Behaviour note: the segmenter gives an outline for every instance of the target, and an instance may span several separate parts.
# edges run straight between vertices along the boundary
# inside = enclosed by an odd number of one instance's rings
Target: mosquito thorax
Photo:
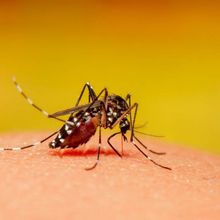
[[[110,127],[114,124],[119,117],[129,108],[127,102],[121,97],[117,95],[111,95],[107,97],[107,126]]]
[[[115,95],[112,95],[108,96],[107,100],[109,105],[110,103],[115,110],[119,110],[123,112],[127,110],[129,107],[126,101],[121,96]]]

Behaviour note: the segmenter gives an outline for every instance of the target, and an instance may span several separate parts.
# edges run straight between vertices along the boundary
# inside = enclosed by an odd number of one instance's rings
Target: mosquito
[[[22,88],[17,82],[15,77],[13,77],[13,81],[18,91],[27,101],[30,105],[39,111],[48,118],[52,118],[64,123],[62,127],[57,131],[54,132],[47,137],[35,143],[20,147],[4,148],[0,148],[0,150],[21,150],[33,147],[41,144],[56,135],[56,137],[49,143],[49,147],[53,149],[57,148],[61,149],[70,148],[76,148],[81,145],[86,144],[95,133],[98,128],[99,137],[96,162],[90,167],[84,169],[91,170],[97,166],[100,160],[100,152],[102,145],[101,129],[113,129],[118,125],[120,131],[112,134],[108,137],[107,142],[114,152],[121,158],[123,154],[118,152],[111,142],[111,139],[117,135],[121,134],[122,140],[128,142],[128,139],[126,135],[127,131],[131,132],[129,141],[144,157],[157,166],[171,171],[171,168],[160,164],[155,161],[142,150],[141,147],[153,154],[162,155],[167,154],[164,152],[157,152],[150,149],[135,135],[135,124],[138,107],[138,103],[131,104],[131,95],[129,94],[124,98],[118,95],[109,95],[107,88],[101,90],[97,96],[92,86],[87,82],[83,87],[74,107],[63,110],[50,114],[46,111],[37,105],[24,93]],[[88,104],[79,105],[81,101],[86,89],[88,90]],[[61,119],[60,117],[65,115],[69,115],[68,120]]]

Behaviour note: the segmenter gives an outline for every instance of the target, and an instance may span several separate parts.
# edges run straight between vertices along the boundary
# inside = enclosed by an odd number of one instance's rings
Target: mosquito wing
[[[70,114],[83,110],[86,110],[90,106],[92,107],[90,108],[95,108],[100,106],[102,101],[98,100],[96,101],[91,105],[91,103],[90,103],[83,105],[77,106],[63,110],[59,111],[49,115],[49,117],[55,117],[62,116]]]

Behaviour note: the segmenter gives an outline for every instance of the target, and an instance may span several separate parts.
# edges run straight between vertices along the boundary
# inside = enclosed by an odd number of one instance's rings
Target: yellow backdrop
[[[141,124],[147,121],[150,123],[141,131],[165,135],[167,140],[217,152],[220,152],[220,46],[220,5],[214,1],[157,1],[95,1],[69,1],[65,0],[55,1],[34,1],[0,1],[0,102],[1,111],[0,122],[0,131],[4,132],[24,130],[53,130],[60,126],[59,122],[47,119],[29,106],[16,91],[11,80],[12,76],[16,75],[18,81],[29,96],[38,104],[50,112],[70,107],[74,104],[84,83],[90,81],[96,91],[100,91],[103,87],[107,87],[110,92],[124,96],[128,93],[132,93],[132,99],[140,104],[137,124]]]

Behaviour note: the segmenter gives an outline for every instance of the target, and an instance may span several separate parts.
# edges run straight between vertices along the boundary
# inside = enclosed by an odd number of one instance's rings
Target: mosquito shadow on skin
[[[97,154],[97,146],[90,146],[86,148],[82,146],[75,149],[71,148],[62,149],[56,150],[50,150],[49,153],[50,155],[55,156],[63,157],[64,156],[96,156]],[[101,148],[100,154],[103,155],[107,155],[105,156],[112,155],[118,157],[116,153],[110,148],[106,147],[107,148]],[[128,157],[129,155],[128,153],[124,151],[123,153],[123,157]]]

